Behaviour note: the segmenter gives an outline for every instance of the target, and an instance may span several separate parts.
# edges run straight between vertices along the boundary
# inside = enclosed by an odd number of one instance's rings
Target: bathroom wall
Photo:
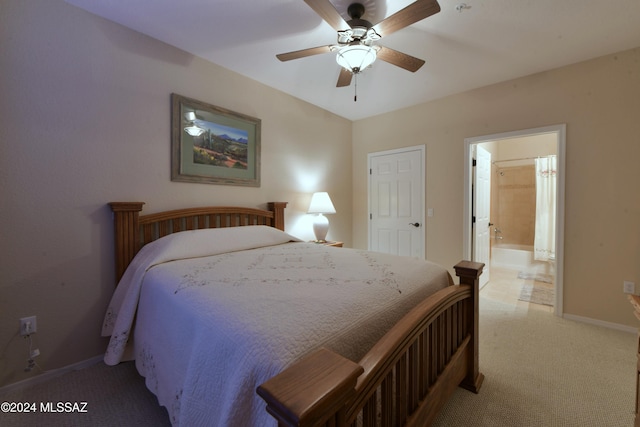
[[[534,164],[509,167],[503,167],[495,164],[491,167],[493,172],[492,193],[496,194],[495,203],[491,207],[491,220],[496,228],[501,230],[502,243],[533,246],[534,242],[535,228],[536,196],[535,169]]]
[[[542,134],[540,135],[512,138],[480,144],[492,153],[491,212],[491,221],[501,232],[501,243],[533,246],[535,233],[536,193],[535,167],[533,158],[556,154],[556,134]],[[496,243],[494,238],[491,243]]]

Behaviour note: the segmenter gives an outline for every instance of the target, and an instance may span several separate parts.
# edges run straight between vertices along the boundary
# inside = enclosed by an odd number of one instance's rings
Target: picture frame
[[[173,93],[171,97],[172,107],[172,136],[171,181],[260,187],[260,177],[261,120],[256,118]]]

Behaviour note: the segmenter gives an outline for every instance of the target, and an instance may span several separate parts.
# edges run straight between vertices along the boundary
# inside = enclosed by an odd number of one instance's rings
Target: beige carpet
[[[91,367],[71,372],[52,380],[23,389],[0,395],[0,402],[34,402],[39,409],[40,403],[55,402],[87,403],[85,413],[43,413],[39,411],[32,413],[0,413],[0,427],[31,427],[35,426],[52,427],[170,427],[169,417],[165,409],[158,405],[156,397],[146,389],[143,379],[137,373],[133,362],[127,362],[114,367],[99,363]]]
[[[546,312],[515,306],[481,297],[480,313],[480,368],[486,378],[478,395],[459,388],[433,425],[440,427],[461,426],[493,427],[498,426],[538,427],[542,426],[633,427],[635,405],[636,335],[563,319]]]

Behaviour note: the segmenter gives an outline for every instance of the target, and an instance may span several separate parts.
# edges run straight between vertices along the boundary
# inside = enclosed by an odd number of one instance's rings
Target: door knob
[[[416,222],[414,223],[409,223],[409,225],[411,225],[417,228],[420,227],[420,223]]]

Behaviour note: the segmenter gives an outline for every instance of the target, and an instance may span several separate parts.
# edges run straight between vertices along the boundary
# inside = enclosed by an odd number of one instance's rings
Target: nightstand
[[[327,246],[339,247],[343,247],[343,242],[333,241],[327,241],[323,242],[311,241],[317,244],[321,244]]]

